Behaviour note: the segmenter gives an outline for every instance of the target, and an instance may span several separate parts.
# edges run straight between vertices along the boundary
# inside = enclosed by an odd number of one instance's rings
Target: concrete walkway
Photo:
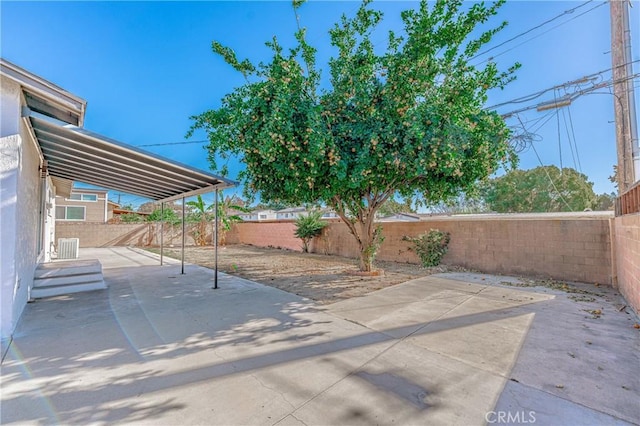
[[[127,423],[179,425],[290,425],[397,424],[401,425],[540,424],[631,424],[640,422],[640,333],[632,327],[638,318],[619,309],[621,301],[612,289],[590,288],[604,294],[593,302],[575,302],[565,292],[546,289],[526,290],[498,285],[505,279],[482,275],[451,274],[423,278],[321,308],[307,300],[270,287],[222,274],[218,290],[212,290],[212,271],[189,264],[183,276],[177,263],[160,267],[155,256],[127,248],[83,250],[83,255],[101,259],[110,289],[40,300],[28,305],[2,367],[1,424],[102,424]],[[603,311],[598,319],[583,309]]]

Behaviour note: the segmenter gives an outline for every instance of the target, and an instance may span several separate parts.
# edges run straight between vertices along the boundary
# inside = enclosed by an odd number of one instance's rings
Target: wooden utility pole
[[[628,0],[610,0],[611,30],[611,44],[614,104],[617,154],[618,159],[617,172],[618,190],[621,194],[635,182],[633,153],[638,151],[634,147],[634,143],[637,144],[637,124],[635,114],[631,114],[635,109],[633,94],[632,66],[629,23]],[[633,135],[635,129],[635,138]]]

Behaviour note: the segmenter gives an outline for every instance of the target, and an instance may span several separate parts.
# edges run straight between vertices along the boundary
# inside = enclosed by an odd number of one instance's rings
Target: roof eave
[[[0,73],[6,77],[20,85],[24,93],[30,108],[70,124],[76,125],[82,127],[84,123],[87,101],[28,71],[0,57]]]

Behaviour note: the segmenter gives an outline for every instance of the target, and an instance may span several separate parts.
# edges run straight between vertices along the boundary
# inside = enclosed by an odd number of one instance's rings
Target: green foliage
[[[187,216],[187,222],[205,222],[213,220],[213,215],[209,212],[213,206],[207,206],[204,201],[201,195],[197,195],[196,200],[186,201],[185,206],[189,207],[189,213]]]
[[[618,167],[617,165],[613,165],[613,171],[612,175],[608,177],[609,181],[613,183],[615,188],[619,191],[618,182]]]
[[[296,45],[287,51],[274,39],[266,44],[273,52],[272,59],[254,67],[248,60],[240,61],[231,49],[215,41],[212,50],[247,78],[247,83],[223,97],[220,108],[196,116],[188,137],[197,129],[205,129],[209,140],[209,160],[213,169],[222,174],[227,173],[226,166],[217,167],[220,159],[224,164],[231,155],[241,159],[247,166],[238,176],[248,197],[258,192],[264,202],[277,201],[297,205],[319,202],[334,209],[347,225],[359,245],[361,270],[371,271],[373,246],[378,242],[373,221],[379,208],[397,193],[405,198],[418,196],[427,203],[437,202],[466,190],[504,164],[516,159],[508,143],[509,131],[498,113],[484,110],[488,89],[503,88],[511,79],[517,65],[501,72],[494,61],[490,61],[481,66],[471,65],[470,60],[506,23],[477,33],[478,27],[496,14],[503,1],[486,6],[481,3],[464,8],[461,0],[422,1],[415,10],[404,11],[401,16],[405,28],[401,35],[389,32],[385,50],[373,40],[374,31],[382,19],[382,13],[370,8],[370,1],[365,0],[353,17],[344,16],[328,33],[336,54],[328,63],[330,87],[321,87],[321,75],[316,66],[316,49],[306,42],[304,27],[295,32]],[[302,1],[294,3],[295,17]]]
[[[382,234],[382,227],[379,225],[373,230],[371,242],[368,246],[363,249],[361,256],[361,261],[363,261],[365,265],[372,265],[375,258],[379,249],[384,241],[385,238]],[[368,268],[367,271],[369,271],[372,269]]]
[[[156,208],[151,214],[147,216],[146,220],[150,222],[158,222],[162,220],[167,223],[171,225],[175,225],[181,223],[181,218],[176,214],[174,210],[166,208],[164,210],[164,217],[163,219],[162,209]]]
[[[220,244],[224,245],[226,241],[226,234],[231,228],[233,224],[242,221],[242,218],[234,212],[250,212],[250,209],[244,207],[244,202],[235,196],[222,196],[219,201],[217,210],[219,225],[219,232],[218,239]],[[215,202],[207,206],[200,194],[195,200],[185,202],[186,206],[190,207],[191,211],[187,218],[188,221],[199,224],[197,228],[193,230],[193,235],[198,245],[205,245],[207,224],[215,220]]]
[[[133,213],[127,213],[125,214],[119,215],[120,221],[123,223],[137,223],[144,222],[144,218],[140,215]]]
[[[297,206],[291,203],[286,203],[278,201],[270,201],[272,202],[262,203],[262,202],[257,204],[254,208],[256,210],[272,210],[276,211],[279,210],[296,207]]]
[[[383,216],[390,216],[397,213],[416,213],[415,207],[412,207],[411,199],[407,199],[402,202],[397,202],[394,198],[390,198],[382,204],[378,211],[379,215]]]
[[[234,195],[225,197],[223,196],[219,202],[218,209],[218,219],[220,224],[219,235],[219,241],[222,246],[226,243],[226,234],[232,227],[234,223],[242,222],[242,218],[235,212],[249,213],[252,209],[245,207],[244,201]]]
[[[491,210],[501,213],[516,212],[548,212],[581,211],[595,207],[596,196],[593,190],[593,183],[587,180],[587,176],[571,168],[565,168],[561,170],[555,166],[542,166],[528,170],[513,170],[503,176],[490,180],[485,191],[485,200]]]
[[[609,194],[604,193],[597,195],[594,204],[593,210],[600,211],[613,210],[615,205],[616,196],[613,192]]]
[[[328,224],[326,221],[322,220],[322,212],[318,211],[312,211],[307,215],[303,215],[297,218],[295,223],[296,227],[294,235],[302,240],[303,246],[303,252],[308,253],[308,245],[312,238],[320,235],[322,231]]]
[[[489,210],[484,200],[479,196],[462,193],[456,197],[438,203],[428,207],[433,213],[448,214],[464,214],[485,213],[489,211]]]
[[[414,245],[409,249],[415,251],[424,267],[431,267],[439,265],[443,256],[445,255],[448,250],[448,245],[450,241],[450,234],[436,229],[431,229],[428,233],[422,234],[417,237],[411,237],[405,236],[402,240],[410,242]]]

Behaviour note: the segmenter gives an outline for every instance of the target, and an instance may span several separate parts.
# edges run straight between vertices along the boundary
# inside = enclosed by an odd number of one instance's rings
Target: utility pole
[[[639,169],[634,170],[634,156],[637,162],[640,162],[640,151],[638,147],[637,120],[635,113],[635,105],[632,67],[629,19],[629,0],[610,0],[611,30],[611,44],[614,104],[617,154],[618,160],[617,173],[618,189],[620,194],[631,186],[636,180],[636,175],[640,173]]]

